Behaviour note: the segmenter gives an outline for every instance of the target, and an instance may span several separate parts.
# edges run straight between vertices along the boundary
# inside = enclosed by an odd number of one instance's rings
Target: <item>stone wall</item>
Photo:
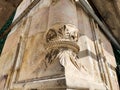
[[[119,90],[118,85],[117,79],[115,71],[116,64],[114,56],[111,45],[107,38],[100,31],[100,29],[95,21],[89,16],[85,12],[74,0],[41,0],[29,13],[29,14],[22,19],[12,30],[8,36],[1,55],[0,60],[0,88],[19,90],[28,89],[53,90],[77,89],[82,90],[106,90],[107,87],[110,90]],[[18,17],[23,10],[33,1],[30,0],[24,0],[18,8],[14,21]]]

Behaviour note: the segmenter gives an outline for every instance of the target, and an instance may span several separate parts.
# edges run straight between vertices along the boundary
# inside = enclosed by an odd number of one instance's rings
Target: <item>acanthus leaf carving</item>
[[[79,31],[75,26],[68,24],[66,25],[58,25],[58,26],[56,25],[48,30],[45,36],[46,36],[46,49],[48,53],[47,54],[45,59],[47,59],[49,63],[52,63],[53,60],[58,57],[61,62],[62,59],[64,63],[65,61],[65,60],[61,58],[64,57],[68,56],[67,59],[71,61],[76,68],[79,69],[79,66],[76,61],[77,59],[77,54],[79,51],[79,46],[77,44]],[[57,50],[57,54],[56,52]]]

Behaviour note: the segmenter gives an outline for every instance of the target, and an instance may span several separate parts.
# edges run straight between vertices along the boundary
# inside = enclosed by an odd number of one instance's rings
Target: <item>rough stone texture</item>
[[[1,76],[0,79],[0,89],[3,90],[4,90],[4,87],[7,79],[7,75],[3,75],[5,76]]]
[[[101,81],[100,76],[100,72],[98,67],[98,63],[95,50],[94,41],[91,28],[89,18],[86,14],[81,8],[82,7],[77,7],[78,17],[78,26],[79,24],[80,35],[78,45],[79,43],[80,49],[79,54],[78,54],[80,58],[78,62],[83,65],[84,69],[83,67],[84,72],[86,72],[90,74],[91,76],[95,81],[95,82],[99,82]],[[94,67],[93,65],[94,63]]]
[[[0,67],[1,72],[3,73],[0,74],[4,73],[4,74],[8,73],[12,66],[13,65],[16,54],[16,52],[20,38],[21,33],[23,28],[22,24],[21,25],[19,24],[13,28],[14,33],[13,34],[11,30],[11,32],[8,36],[5,44],[2,52],[0,60],[1,64],[1,69]],[[2,71],[3,69],[5,71],[3,72]],[[25,21],[21,22],[23,23]]]
[[[41,0],[38,5],[31,10],[29,14],[16,25],[12,30],[7,39],[3,50],[0,59],[0,77],[4,77],[2,76],[7,75],[11,78],[7,78],[7,82],[9,80],[11,81],[5,84],[1,79],[0,85],[6,84],[6,86],[13,90],[28,90],[32,89],[55,90],[65,90],[69,89],[88,90],[106,90],[106,86],[112,90],[114,90],[113,87],[117,90],[119,90],[118,88],[116,75],[114,69],[116,66],[115,60],[111,46],[108,40],[99,30],[100,29],[96,23],[82,10],[82,8],[76,5],[73,0]],[[30,0],[24,0],[19,7],[15,18],[18,17],[21,12],[30,4]],[[76,48],[80,48],[79,52],[75,52]],[[51,45],[49,44],[54,42],[58,42]],[[103,67],[104,71],[100,69]],[[66,43],[65,40],[70,42]],[[16,60],[15,64],[12,63]],[[17,46],[19,42],[19,47]],[[50,47],[47,47],[48,44]],[[14,66],[14,69],[11,67]],[[17,47],[19,48],[17,51]],[[9,71],[14,70],[11,72]],[[59,40],[59,45],[58,43]]]
[[[44,33],[40,32],[42,33],[38,33],[31,37],[28,38],[30,39],[28,39],[24,55],[23,60],[22,66],[20,71],[19,80],[25,80],[34,78],[41,77],[56,75],[62,74],[63,70],[59,63],[57,59],[56,59],[51,63],[48,62],[50,61],[45,60],[46,55],[46,51],[44,45],[45,41],[44,43],[45,40],[43,38]]]
[[[43,78],[47,76],[57,75],[64,74],[62,73],[63,71],[63,66],[62,68],[58,61],[59,60],[54,60],[54,64],[53,61],[50,65],[49,61],[45,60],[46,55],[45,46],[44,48],[45,39],[44,37],[45,31],[47,28],[48,18],[47,20],[48,16],[48,8],[46,5],[46,7],[38,9],[33,13],[32,12],[33,17],[32,15],[32,21],[30,21],[31,23],[29,32],[28,37],[29,37],[26,43],[26,47],[23,58],[23,62],[20,70],[18,81],[31,79],[43,77]]]
[[[33,15],[31,24],[30,28],[29,35],[30,36],[34,35],[40,32],[45,32],[43,31],[47,30],[48,20],[49,11],[49,7],[44,7],[42,8],[41,8],[36,11],[31,15]],[[38,12],[40,13],[37,13]]]
[[[113,90],[115,90],[113,89],[117,90],[119,89],[120,88],[116,86],[118,86],[117,80],[118,82],[116,75],[116,69],[115,71],[116,66],[116,62],[114,61],[116,61],[114,55],[114,53],[113,53],[111,44],[109,42],[105,36],[104,38],[104,35],[100,32],[98,31],[99,34],[101,39],[100,38],[101,42],[100,40],[102,46],[104,57],[106,60],[106,62],[108,67],[109,73],[108,71],[109,74],[110,82],[112,85],[111,86]]]
[[[14,28],[11,32],[8,36],[3,49],[2,52],[2,54],[6,53],[11,51],[11,49],[17,48],[13,46],[17,46],[17,45],[19,41],[22,29],[22,25],[18,24],[18,25],[14,27]],[[12,32],[13,30],[14,32],[13,34]],[[15,37],[16,37],[16,38],[15,39]],[[13,48],[10,48],[11,47]]]

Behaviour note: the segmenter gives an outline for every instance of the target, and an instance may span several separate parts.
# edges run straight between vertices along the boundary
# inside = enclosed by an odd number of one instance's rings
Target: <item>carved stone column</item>
[[[46,60],[50,63],[54,60],[56,59],[54,58],[59,58],[60,63],[64,66],[65,70],[65,77],[67,86],[69,87],[71,86],[70,83],[74,83],[70,81],[74,79],[74,78],[70,77],[69,79],[69,74],[74,75],[73,73],[69,73],[70,70],[71,72],[74,68],[79,71],[79,66],[76,61],[78,59],[77,57],[77,53],[78,53],[80,48],[79,47],[77,44],[78,39],[79,31],[77,27],[78,27],[77,18],[77,14],[75,2],[72,0],[53,0],[51,7],[50,5],[49,18],[48,25],[48,29],[45,35],[46,41],[46,46],[45,46],[47,51]],[[71,67],[72,67],[72,70],[68,68]]]
[[[69,57],[69,58],[74,65],[78,68],[78,66],[76,62],[73,60],[77,60],[75,59],[77,58],[76,53],[80,52],[79,51],[79,46],[77,45],[78,35],[78,29],[76,28],[72,25],[67,24],[65,25],[61,25],[57,24],[59,25],[56,24],[56,25],[52,27],[52,28],[47,31],[46,36],[46,50],[48,51],[48,55],[47,53],[46,57],[50,63],[51,61],[52,63],[52,59],[56,57],[60,57],[58,58],[62,61],[60,61],[63,66],[65,65],[65,60],[64,60],[68,53]],[[55,56],[53,52],[56,52],[57,53],[56,56]]]

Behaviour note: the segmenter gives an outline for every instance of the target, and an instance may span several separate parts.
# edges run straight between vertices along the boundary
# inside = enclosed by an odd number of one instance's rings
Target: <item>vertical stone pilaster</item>
[[[59,58],[60,63],[64,66],[65,72],[65,78],[67,86],[68,87],[72,87],[71,84],[74,78],[75,80],[78,79],[74,77],[74,70],[78,70],[76,71],[79,72],[80,67],[77,63],[77,53],[79,52],[79,48],[80,48],[77,44],[78,39],[79,35],[77,15],[76,6],[74,2],[75,1],[67,0],[53,0],[53,1],[50,7],[49,16],[48,25],[48,29],[45,35],[46,41],[46,49],[48,53],[46,56],[46,60],[50,61],[48,62],[53,62],[51,61],[55,59],[53,58]],[[56,54],[53,53],[57,52],[56,53]],[[70,76],[72,75],[73,77]],[[50,57],[52,58],[49,58]]]

